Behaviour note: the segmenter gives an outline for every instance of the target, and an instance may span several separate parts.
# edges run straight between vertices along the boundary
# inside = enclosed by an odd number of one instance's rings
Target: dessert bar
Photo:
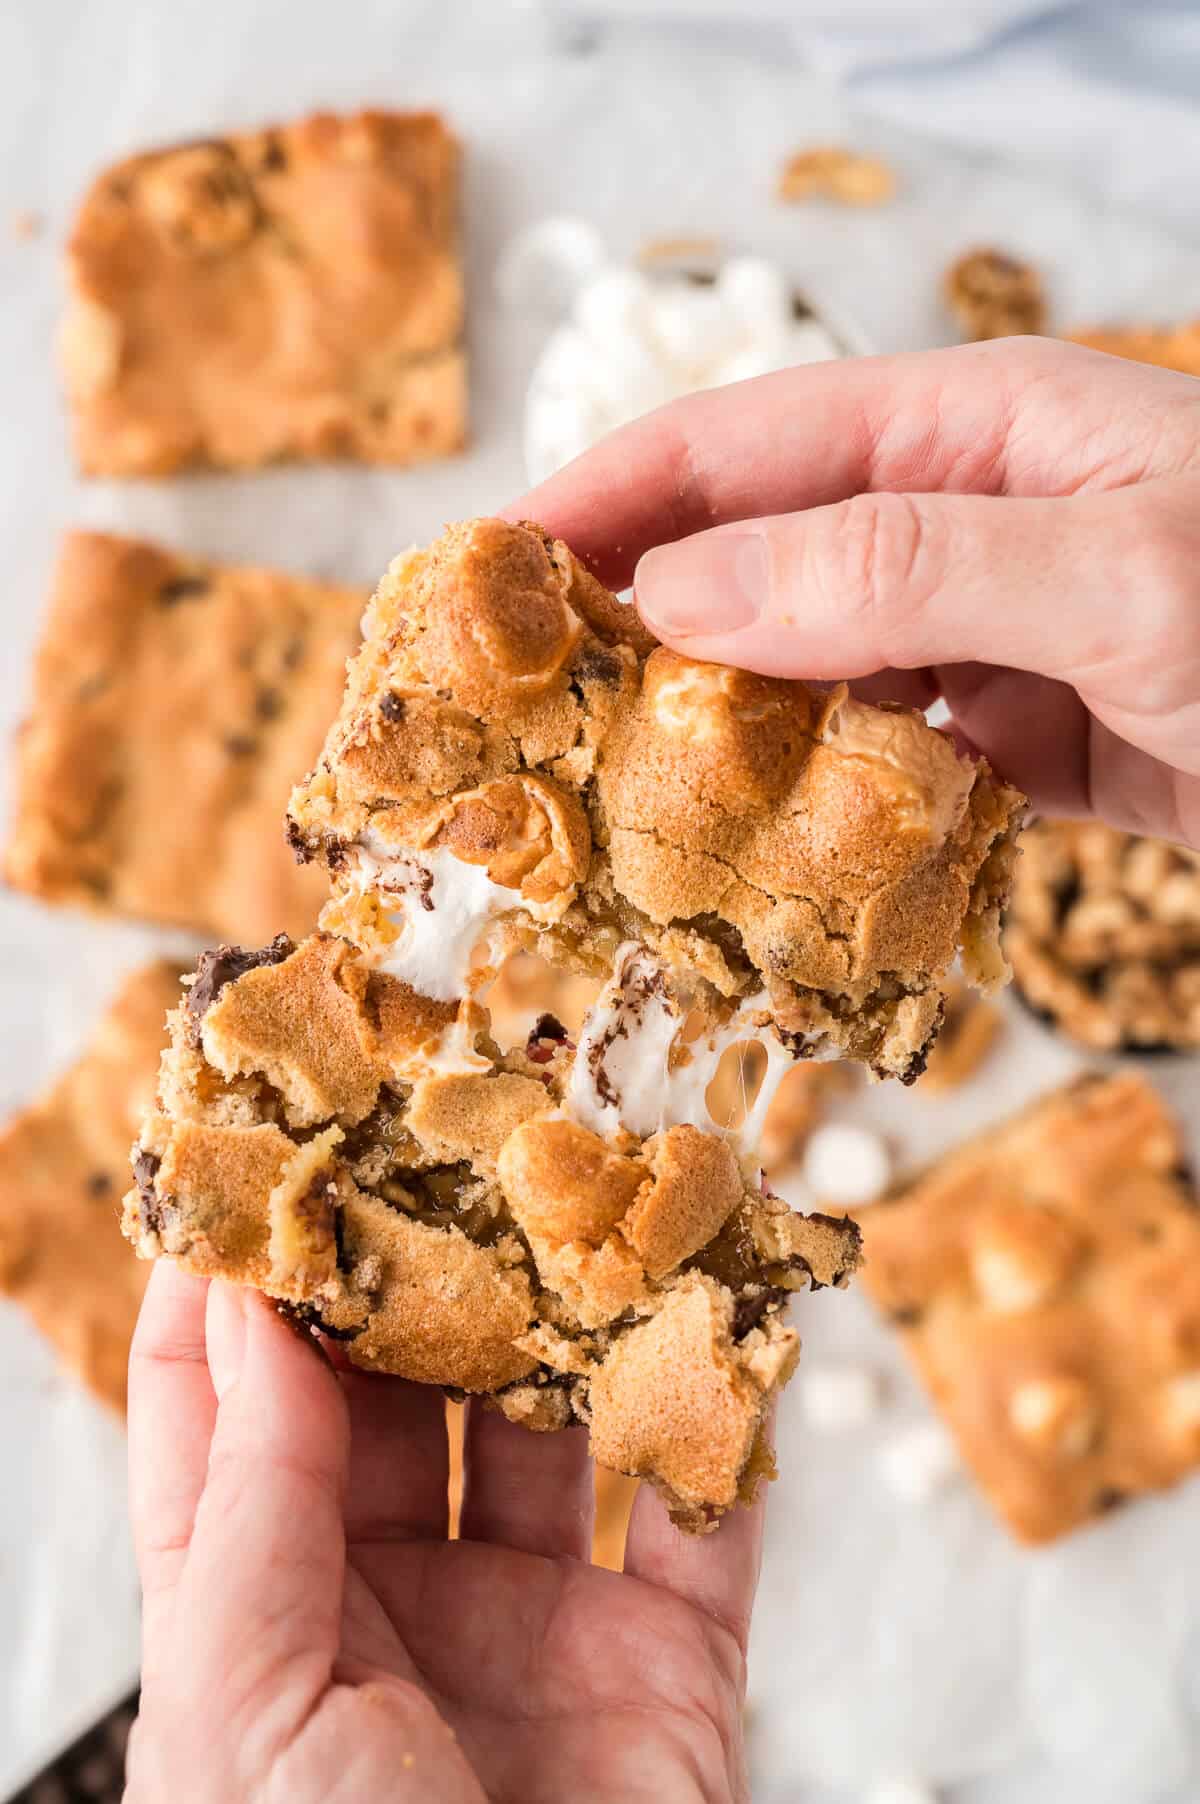
[[[480,987],[513,943],[610,980],[587,1029],[576,1074],[594,1089],[590,1118],[637,1103],[625,1124],[643,1135],[659,1122],[651,1064],[682,1093],[698,1074],[679,1032],[696,1008],[723,1045],[770,1031],[780,1074],[793,1057],[847,1056],[908,1082],[918,1076],[941,1019],[945,976],[958,951],[973,982],[990,987],[1007,976],[997,937],[1023,799],[910,710],[864,705],[838,686],[825,692],[686,659],[656,644],[632,610],[603,588],[565,547],[537,528],[484,519],[451,528],[435,546],[398,557],[372,601],[340,714],[314,771],[289,806],[296,851],[326,864],[334,891],[321,925],[357,945],[375,965],[444,1003]]]
[[[311,1325],[341,1341],[352,1363],[491,1398],[510,1419],[544,1431],[586,1421],[597,1461],[655,1482],[683,1528],[706,1530],[771,1468],[762,1425],[770,1399],[794,1367],[799,1341],[783,1317],[789,1292],[809,1284],[842,1284],[858,1261],[854,1224],[796,1214],[745,1174],[728,1141],[685,1124],[615,1143],[566,1112],[574,1049],[559,1024],[545,1017],[521,1050],[501,1055],[480,1006],[432,999],[372,965],[345,941],[320,933],[295,946],[283,936],[255,953],[224,947],[205,955],[172,1018],[156,1109],[142,1127],[123,1225],[142,1256],[171,1255],[190,1270],[259,1286]]]
[[[1173,1484],[1200,1463],[1200,1200],[1186,1168],[1179,1129],[1156,1092],[1135,1073],[1079,1079],[945,1157],[915,1181],[862,1212],[865,1287],[900,1333],[909,1355],[988,1498],[1016,1535],[1029,1543],[1051,1540],[1145,1491]]]
[[[129,1255],[119,1231],[120,1199],[128,1181],[129,1145],[153,1096],[157,1059],[162,1044],[166,1012],[179,998],[178,967],[164,961],[147,966],[128,978],[95,1031],[84,1053],[44,1096],[11,1119],[0,1133],[0,1292],[22,1305],[68,1366],[105,1401],[119,1409],[124,1406],[128,1352],[147,1274]]]
[[[325,113],[274,128],[179,144],[135,155],[102,172],[82,202],[68,245],[69,302],[59,345],[78,461],[86,473],[123,477],[167,474],[198,465],[242,469],[287,459],[348,458],[371,463],[404,464],[457,451],[467,431],[463,280],[457,242],[458,148],[435,114],[368,111],[340,117]]]
[[[326,891],[316,874],[298,868],[284,840],[281,815],[290,787],[314,757],[343,685],[345,660],[358,643],[363,594],[271,570],[218,565],[132,538],[75,530],[63,539],[51,602],[35,661],[30,711],[16,746],[14,815],[4,859],[7,882],[39,898],[231,937],[265,938],[282,928],[300,934],[313,924]]]

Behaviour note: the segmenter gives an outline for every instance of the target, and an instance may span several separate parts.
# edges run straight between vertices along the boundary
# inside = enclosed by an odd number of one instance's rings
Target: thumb
[[[243,1700],[274,1696],[270,1734],[286,1736],[328,1683],[340,1635],[344,1569],[343,1502],[349,1447],[346,1411],[340,1384],[316,1342],[292,1329],[260,1293],[215,1280],[209,1287],[206,1332],[209,1367],[218,1402],[206,1484],[197,1510],[185,1574],[178,1597],[175,1631],[188,1645],[191,1676],[207,1696]]]
[[[975,660],[1066,679],[1158,631],[1164,642],[1175,605],[1153,542],[1155,526],[1141,491],[1130,489],[1109,494],[1050,499],[867,493],[836,505],[722,526],[646,552],[636,568],[634,595],[650,630],[684,654],[778,676],[820,679],[858,678],[880,671]]]

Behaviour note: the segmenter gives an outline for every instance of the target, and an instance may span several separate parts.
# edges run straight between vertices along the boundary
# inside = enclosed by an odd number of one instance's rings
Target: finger
[[[192,1277],[164,1258],[153,1265],[133,1340],[129,1368],[129,1445],[130,1503],[136,1558],[143,1592],[147,1635],[151,1636],[163,1603],[172,1593],[186,1558],[197,1506],[204,1487],[216,1407],[205,1351],[204,1322],[208,1281]]]
[[[761,1562],[766,1485],[760,1485],[754,1503],[730,1511],[711,1534],[699,1535],[682,1534],[671,1522],[665,1505],[649,1484],[641,1484],[635,1499],[627,1533],[624,1570],[627,1574],[670,1591],[717,1620],[731,1632],[744,1653]]]
[[[209,1365],[218,1404],[205,1489],[197,1510],[188,1563],[176,1595],[176,1633],[188,1646],[190,1683],[207,1698],[261,1703],[264,1691],[277,1701],[270,1710],[256,1710],[247,1734],[291,1734],[329,1678],[338,1642],[345,1557],[342,1511],[348,1459],[347,1410],[338,1379],[310,1336],[296,1332],[259,1293],[214,1280],[209,1289],[206,1330]],[[290,1683],[277,1683],[286,1670]]]
[[[444,1396],[437,1389],[388,1376],[347,1369],[340,1376],[349,1414],[351,1448],[345,1519],[346,1537],[352,1547],[421,1539],[444,1539],[448,1530],[448,1488],[449,1466]]]
[[[1059,815],[1085,815],[1092,811],[1090,764],[1090,727],[1088,713],[1075,690],[1068,684],[1006,668],[971,663],[945,667],[940,673],[944,695],[952,713],[952,728],[967,742],[966,749],[984,754],[995,767],[1025,792],[1038,811]]]
[[[886,358],[851,359],[803,367],[697,394],[648,415],[612,434],[507,511],[509,519],[533,518],[561,538],[612,587],[625,587],[644,551],[725,522],[834,503],[865,491],[944,491],[1033,496],[1069,494],[1090,486],[1110,488],[1187,468],[1194,459],[1200,403],[1194,380],[1052,341],[1020,338]]]
[[[468,1406],[464,1450],[464,1485],[460,1532],[461,1539],[500,1544],[546,1557],[565,1556],[586,1561],[590,1556],[594,1502],[593,1478],[585,1430],[573,1427],[547,1434],[533,1433],[473,1400]]]
[[[1187,574],[1200,554],[1200,526],[1171,519],[1139,491],[1047,501],[932,495],[863,495],[835,506],[715,530],[648,553],[639,564],[635,595],[654,632],[686,654],[785,677],[860,677],[890,666],[907,669],[980,661],[1050,676],[1117,700],[1137,675],[1139,709],[1146,716],[1194,697],[1200,673],[1200,631]]]

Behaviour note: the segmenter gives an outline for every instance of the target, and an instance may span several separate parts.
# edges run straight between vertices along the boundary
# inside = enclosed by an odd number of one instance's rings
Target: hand
[[[447,1441],[441,1393],[392,1378],[334,1369],[311,1338],[292,1329],[259,1293],[193,1279],[161,1260],[153,1270],[134,1344],[130,1372],[130,1462],[135,1534],[144,1595],[142,1702],[130,1749],[128,1804],[590,1804],[715,1804],[747,1798],[741,1731],[746,1635],[760,1552],[762,1505],[735,1513],[712,1537],[678,1535],[646,1486],[635,1503],[623,1576],[588,1565],[593,1485],[581,1429],[537,1437],[474,1405],[468,1410],[462,1540],[447,1540]]]
[[[856,680],[858,692],[923,706],[944,695],[956,730],[1048,812],[1097,814],[1116,825],[1200,846],[1200,381],[1051,341],[1014,339],[925,354],[809,366],[697,395],[621,429],[510,510],[558,534],[614,588],[635,580],[636,601],[653,632],[680,652],[779,676]]]

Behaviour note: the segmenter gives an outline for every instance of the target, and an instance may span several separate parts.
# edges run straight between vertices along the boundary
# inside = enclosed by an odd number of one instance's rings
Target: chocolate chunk
[[[297,863],[304,864],[311,862],[315,854],[313,849],[294,820],[289,817],[286,822],[284,831],[286,841],[292,850]]]
[[[253,756],[257,750],[257,742],[253,737],[243,734],[233,734],[226,737],[224,743],[225,749],[230,756],[239,758]]]
[[[380,712],[385,719],[390,722],[398,722],[404,719],[406,712],[405,701],[392,690],[386,690],[383,695],[380,702]]]
[[[289,936],[281,933],[264,948],[254,951],[226,945],[204,952],[198,960],[195,978],[187,994],[186,1009],[197,1024],[225,986],[254,969],[279,964],[291,956],[295,948]]]
[[[331,1339],[344,1342],[354,1340],[359,1330],[333,1327],[324,1321],[318,1310],[310,1304],[295,1304],[279,1300],[276,1304],[276,1312],[295,1327],[314,1330]]]
[[[534,1040],[552,1040],[560,1043],[568,1041],[568,1032],[564,1025],[552,1013],[542,1013],[534,1024],[530,1038]]]
[[[287,168],[287,157],[282,145],[277,139],[272,137],[268,141],[264,151],[260,167],[263,172],[277,173]]]
[[[93,1197],[100,1198],[110,1195],[113,1189],[113,1180],[109,1173],[102,1171],[97,1171],[90,1175],[87,1182],[88,1194]]]
[[[601,684],[612,686],[620,682],[623,669],[622,661],[617,655],[605,649],[591,648],[583,653],[575,666],[573,674],[580,682]]]
[[[919,1306],[911,1305],[898,1307],[890,1312],[890,1319],[894,1325],[903,1328],[909,1328],[917,1326],[922,1319],[923,1311]]]
[[[283,698],[278,690],[268,687],[260,689],[255,699],[255,712],[258,719],[265,722],[270,721],[278,717],[283,707]]]
[[[740,1341],[761,1324],[768,1311],[786,1301],[787,1294],[782,1288],[764,1287],[758,1292],[742,1296],[735,1305],[732,1333],[734,1339]]]
[[[288,671],[295,669],[303,659],[305,648],[305,641],[301,635],[294,635],[284,645],[281,655],[281,662],[284,669]]]
[[[207,576],[191,575],[170,579],[160,586],[158,593],[158,601],[164,606],[171,607],[184,600],[195,599],[210,593],[212,586],[211,580]]]
[[[1097,1514],[1108,1514],[1128,1501],[1129,1493],[1116,1487],[1105,1487],[1098,1492],[1094,1500],[1094,1509]]]
[[[159,1233],[162,1225],[161,1209],[155,1185],[155,1179],[161,1163],[160,1157],[146,1149],[137,1148],[133,1162],[133,1174],[139,1197],[139,1217],[142,1225],[148,1232]]]

